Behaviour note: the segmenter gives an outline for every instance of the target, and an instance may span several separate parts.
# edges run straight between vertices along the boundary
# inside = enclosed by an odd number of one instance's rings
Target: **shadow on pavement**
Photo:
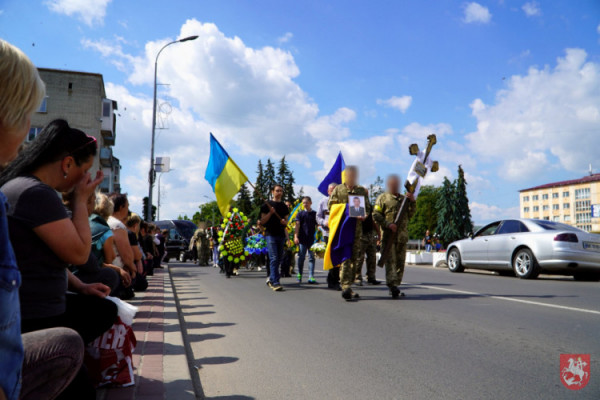
[[[196,366],[201,369],[203,365],[213,365],[228,364],[236,362],[240,359],[237,357],[218,356],[216,357],[206,357],[196,360]]]

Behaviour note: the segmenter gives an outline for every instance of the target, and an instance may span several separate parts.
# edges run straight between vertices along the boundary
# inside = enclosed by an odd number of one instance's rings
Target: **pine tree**
[[[416,212],[409,222],[408,227],[409,238],[414,239],[422,239],[428,229],[432,233],[436,233],[438,217],[437,203],[440,196],[441,189],[433,186],[423,186],[419,193],[416,204]]]
[[[302,187],[300,187],[298,194],[298,198],[301,199],[304,197],[304,188]]]
[[[473,232],[473,223],[472,223],[468,197],[466,188],[467,184],[461,164],[458,169],[458,177],[455,184],[456,195],[456,207],[457,229],[461,236],[462,237],[466,237]]]
[[[293,204],[295,200],[294,186],[295,180],[293,176],[293,172],[291,171],[287,162],[284,157],[280,160],[277,172],[276,181],[277,183],[282,185],[284,190],[284,201],[289,201]]]
[[[253,209],[252,201],[250,195],[250,193],[246,185],[247,184],[243,184],[240,189],[238,193],[236,204],[237,208],[245,214],[250,214]]]
[[[255,208],[260,207],[263,203],[268,191],[266,187],[264,174],[264,170],[263,165],[261,160],[259,158],[257,169],[257,176],[255,184],[255,189],[252,198],[252,203]]]
[[[291,170],[288,170],[288,172],[286,176],[286,181],[284,185],[285,201],[288,201],[293,204],[295,202],[296,198],[294,187],[295,179]]]
[[[264,180],[266,187],[266,194],[267,192],[270,196],[270,192],[274,184],[277,183],[276,180],[275,169],[273,164],[269,157],[267,161],[264,171]]]
[[[463,237],[461,236],[457,226],[455,217],[457,214],[456,203],[456,194],[455,185],[445,176],[436,205],[438,210],[437,225],[436,231],[439,235],[444,247],[447,247],[448,244]]]

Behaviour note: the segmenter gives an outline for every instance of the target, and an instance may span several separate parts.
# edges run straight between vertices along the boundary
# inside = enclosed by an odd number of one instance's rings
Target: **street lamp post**
[[[152,211],[153,189],[155,178],[155,163],[154,159],[155,141],[156,116],[157,102],[157,67],[158,59],[162,51],[167,47],[173,44],[183,42],[194,40],[198,38],[198,36],[194,35],[170,42],[163,46],[156,55],[154,73],[153,102],[152,125],[151,150],[150,160],[149,183],[149,188],[147,210],[147,216],[149,220],[152,220]]]

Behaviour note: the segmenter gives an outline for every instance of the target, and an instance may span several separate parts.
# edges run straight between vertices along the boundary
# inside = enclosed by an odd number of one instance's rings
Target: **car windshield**
[[[177,227],[178,230],[185,239],[189,240],[193,236],[196,229],[197,229],[195,225],[193,223],[185,221],[174,221],[174,223]]]

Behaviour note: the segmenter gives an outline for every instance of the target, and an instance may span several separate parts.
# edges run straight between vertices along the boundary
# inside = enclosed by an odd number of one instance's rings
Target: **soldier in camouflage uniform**
[[[194,235],[198,258],[198,265],[202,266],[207,265],[209,260],[210,254],[210,247],[208,234],[204,228],[200,228],[196,230]]]
[[[354,282],[355,275],[362,248],[361,242],[362,232],[362,222],[366,219],[363,217],[359,217],[356,226],[355,238],[352,251],[352,257],[342,263],[340,270],[340,282],[342,289],[342,297],[346,300],[350,300],[353,298],[359,298],[359,295],[353,292],[351,287]],[[347,204],[350,195],[363,196],[367,201],[368,195],[367,189],[357,184],[358,178],[358,169],[354,166],[348,166],[345,171],[346,182],[335,187],[331,195],[328,203],[328,207],[330,211],[334,204]],[[366,212],[367,216],[371,211],[371,206],[369,202],[365,201]]]
[[[356,283],[362,286],[363,277],[362,276],[362,266],[366,256],[367,282],[372,285],[379,285],[381,282],[376,279],[376,265],[377,261],[376,257],[377,249],[377,243],[380,239],[379,229],[373,220],[373,216],[371,213],[362,224],[363,233],[360,240],[361,242],[361,250],[360,257],[357,263],[357,269],[355,272],[355,283]]]
[[[414,198],[410,193],[406,195],[407,199],[405,204],[406,210],[397,225],[393,223],[401,206],[404,196],[399,193],[400,181],[397,176],[392,175],[388,177],[386,184],[386,192],[382,194],[377,198],[373,214],[374,219],[383,230],[382,249],[386,247],[387,242],[392,239],[394,232],[397,232],[396,240],[391,249],[391,253],[385,265],[386,271],[386,282],[394,299],[404,295],[399,288],[402,281],[405,266],[406,246],[408,239],[407,225],[409,221],[416,209]]]

